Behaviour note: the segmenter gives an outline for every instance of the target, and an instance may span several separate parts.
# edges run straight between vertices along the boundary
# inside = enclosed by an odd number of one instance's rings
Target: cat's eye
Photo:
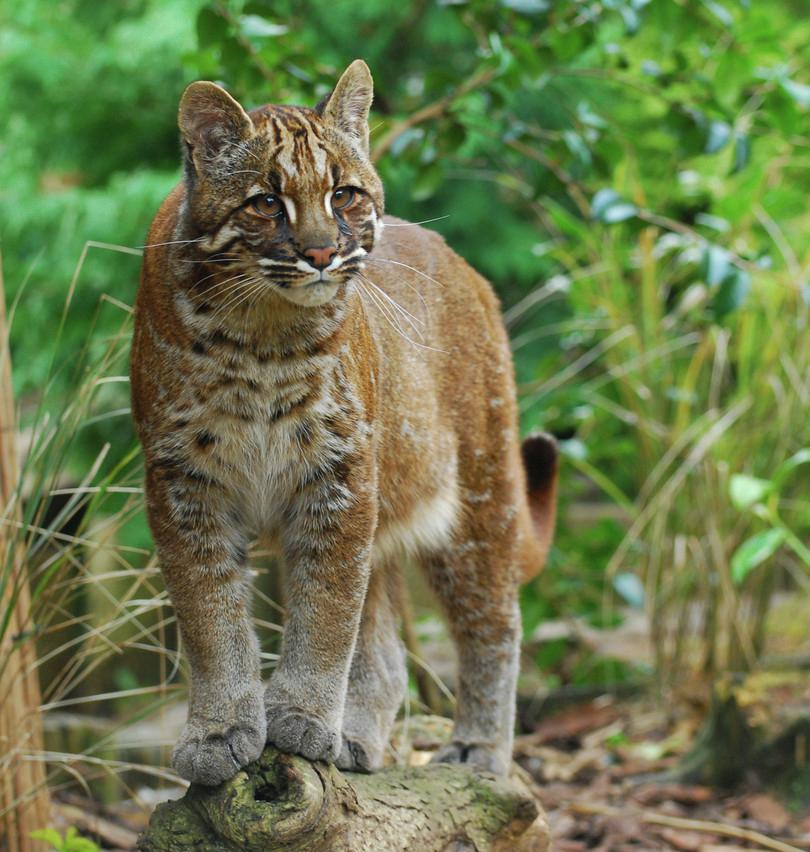
[[[273,195],[260,195],[251,199],[248,203],[248,209],[252,212],[264,218],[280,218],[284,213],[285,209],[283,204],[277,196]]]
[[[333,210],[346,210],[352,205],[357,195],[357,191],[350,187],[340,187],[333,192],[331,201]]]

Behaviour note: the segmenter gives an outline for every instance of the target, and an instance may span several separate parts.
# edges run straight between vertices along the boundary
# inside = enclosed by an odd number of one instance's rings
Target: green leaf
[[[288,26],[274,23],[259,15],[252,14],[241,16],[239,20],[242,33],[246,36],[259,38],[274,37],[286,34],[289,30]]]
[[[745,510],[762,501],[773,489],[773,483],[769,480],[762,479],[744,474],[736,474],[731,477],[729,490],[732,504],[737,510]]]
[[[591,202],[591,214],[594,219],[610,224],[621,222],[636,215],[637,207],[624,199],[613,189],[606,188],[598,191]]]
[[[548,11],[550,4],[549,0],[500,0],[501,5],[514,11],[524,14],[537,14]]]
[[[100,852],[100,847],[95,842],[83,837],[77,837],[72,839],[67,843],[65,852]]]
[[[741,584],[752,570],[769,558],[778,550],[785,540],[786,536],[784,529],[777,527],[754,535],[740,545],[735,552],[731,560],[732,578],[736,584]]]
[[[710,245],[704,255],[704,271],[706,282],[710,287],[714,287],[720,284],[731,271],[730,253],[722,247],[717,245]]]
[[[796,82],[787,78],[784,78],[779,81],[781,87],[791,98],[795,103],[804,108],[810,108],[810,86]]]
[[[711,121],[709,125],[707,139],[704,152],[708,154],[712,154],[721,150],[728,142],[731,137],[732,129],[728,123],[721,121]]]
[[[58,831],[52,828],[47,828],[36,830],[29,834],[32,839],[44,841],[58,850],[62,848],[62,837]]]
[[[718,289],[712,302],[715,318],[719,321],[740,308],[744,303],[750,290],[750,275],[744,270],[735,268],[723,281]]]
[[[731,27],[733,23],[733,19],[731,13],[720,3],[713,0],[703,0],[703,4],[718,20],[722,24],[727,27]]]
[[[747,134],[740,132],[736,132],[735,137],[734,166],[733,164],[732,174],[739,172],[746,166],[750,158],[751,148],[750,138]]]
[[[799,466],[810,462],[810,448],[803,448],[778,466],[773,476],[774,484],[778,488],[793,471]]]
[[[645,592],[644,587],[637,575],[628,572],[624,572],[616,575],[613,581],[614,588],[619,595],[632,607],[639,609],[643,607],[645,598]]]

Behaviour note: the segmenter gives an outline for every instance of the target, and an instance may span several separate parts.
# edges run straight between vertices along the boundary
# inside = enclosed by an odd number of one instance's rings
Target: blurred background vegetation
[[[364,57],[376,78],[371,141],[392,213],[432,227],[493,282],[503,302],[515,353],[524,429],[548,428],[560,439],[563,455],[559,532],[549,567],[523,591],[529,685],[536,690],[649,680],[665,697],[702,684],[705,697],[718,675],[752,668],[768,648],[768,619],[789,592],[808,587],[810,392],[808,197],[810,190],[810,23],[803,0],[556,0],[362,0],[169,0],[16,0],[0,9],[0,231],[15,388],[27,457],[21,485],[25,516],[19,537],[33,571],[34,621],[46,707],[51,714],[84,708],[133,720],[174,698],[177,670],[171,616],[154,564],[140,506],[140,468],[128,411],[126,346],[142,246],[152,215],[180,175],[175,108],[185,84],[198,78],[218,80],[249,108],[269,101],[314,105],[353,58]],[[583,631],[614,627],[637,615],[645,623],[651,651],[609,654],[577,639]],[[272,584],[256,614],[268,627],[277,622]],[[96,735],[73,749],[101,755],[108,739]],[[542,633],[546,622],[577,624],[583,629]],[[431,618],[420,619],[425,637],[436,634]],[[268,665],[273,663],[273,637],[264,643]]]

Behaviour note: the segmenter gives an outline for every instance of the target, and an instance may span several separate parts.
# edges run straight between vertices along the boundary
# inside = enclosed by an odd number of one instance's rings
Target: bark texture
[[[333,852],[415,850],[426,852],[445,850],[496,850],[522,852],[546,852],[549,846],[548,826],[538,804],[520,777],[501,778],[452,765],[391,767],[373,775],[341,773],[336,767],[284,754],[269,745],[260,758],[231,780],[213,789],[192,785],[182,800],[159,805],[138,845],[141,852],[160,852],[188,848],[206,852],[226,852],[231,850]]]

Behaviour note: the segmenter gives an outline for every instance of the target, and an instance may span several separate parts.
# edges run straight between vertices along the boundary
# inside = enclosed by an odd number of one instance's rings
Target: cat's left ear
[[[356,59],[345,70],[331,94],[316,107],[317,112],[351,138],[354,143],[363,153],[367,154],[369,149],[369,138],[368,117],[373,97],[373,80],[368,67],[362,59]]]
[[[222,149],[229,144],[246,140],[253,134],[254,128],[252,121],[240,104],[220,86],[208,81],[198,81],[188,86],[181,99],[178,112],[178,124],[184,141],[188,146],[192,161],[198,171],[214,160]]]

